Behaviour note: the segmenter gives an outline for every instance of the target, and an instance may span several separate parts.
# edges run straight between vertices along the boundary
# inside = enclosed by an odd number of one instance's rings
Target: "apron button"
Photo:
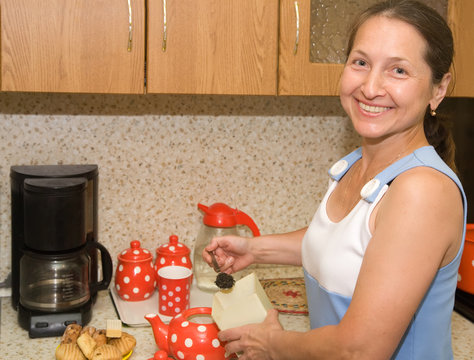
[[[365,199],[366,198],[370,196],[377,190],[380,185],[380,180],[379,180],[375,178],[365,184],[360,193],[361,197]]]
[[[329,173],[333,176],[336,176],[340,174],[347,169],[348,165],[348,162],[345,160],[340,160],[334,164],[330,169]]]

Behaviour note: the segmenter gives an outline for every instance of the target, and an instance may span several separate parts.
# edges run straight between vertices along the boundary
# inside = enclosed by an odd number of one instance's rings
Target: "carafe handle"
[[[259,230],[257,226],[251,217],[245,213],[237,209],[235,209],[235,213],[237,222],[237,224],[241,225],[245,225],[250,228],[252,232],[254,237],[260,236],[260,234]]]
[[[98,282],[90,284],[90,292],[93,294],[100,290],[105,290],[108,288],[111,281],[113,272],[113,268],[112,259],[107,249],[101,244],[98,242],[92,241],[88,243],[88,248],[92,247],[100,250],[102,267],[102,280]]]

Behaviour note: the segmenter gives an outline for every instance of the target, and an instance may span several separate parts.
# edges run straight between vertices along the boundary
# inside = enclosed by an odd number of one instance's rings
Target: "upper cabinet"
[[[454,67],[453,71],[454,77],[454,88],[451,95],[458,97],[474,97],[474,70],[473,66],[474,52],[474,0],[450,0],[449,5],[448,20],[452,30],[455,44]]]
[[[278,27],[278,16],[279,4],[278,0],[149,0],[147,20],[148,27],[147,50],[147,93],[241,94],[262,95],[277,95]]]
[[[278,95],[338,95],[339,79],[344,67],[346,39],[349,26],[355,14],[380,0],[362,0],[356,1],[336,0],[280,0],[279,75]],[[474,47],[472,43],[474,31],[474,0],[421,0],[440,12],[448,21],[453,32],[455,42],[454,73],[454,88],[449,95],[460,97],[474,97],[474,72],[472,66],[472,60],[474,56]]]
[[[314,62],[310,60],[311,46],[311,14],[312,0],[280,0],[280,29],[279,76],[278,95],[338,95],[339,80],[343,67],[341,63],[318,62]]]
[[[1,91],[18,91],[96,93],[146,93],[269,95],[337,95],[345,56],[346,37],[349,25],[356,13],[380,0],[115,0],[0,0],[1,14]],[[474,0],[421,0],[439,10],[451,25],[455,40],[455,87],[450,95],[474,97],[474,71],[471,65],[474,54],[472,43],[474,31]]]
[[[0,0],[1,8],[1,91],[10,91],[100,93],[144,93],[145,2],[133,0],[70,0]]]

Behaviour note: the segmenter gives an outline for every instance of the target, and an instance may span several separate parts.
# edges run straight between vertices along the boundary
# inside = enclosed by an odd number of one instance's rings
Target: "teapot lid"
[[[185,245],[182,243],[178,241],[178,236],[172,234],[169,238],[169,242],[162,245],[158,248],[156,249],[156,253],[162,255],[162,256],[181,255],[186,255],[190,253],[190,249]]]
[[[152,260],[152,256],[149,250],[141,248],[139,240],[133,240],[130,244],[130,248],[123,251],[119,254],[118,259],[119,261],[132,262],[136,262],[147,261]]]

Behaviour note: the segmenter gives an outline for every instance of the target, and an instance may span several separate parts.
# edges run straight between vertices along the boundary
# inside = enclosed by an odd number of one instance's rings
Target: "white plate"
[[[134,327],[139,327],[150,326],[149,322],[144,317],[146,314],[155,313],[159,315],[163,322],[168,323],[173,318],[171,317],[159,314],[158,309],[158,293],[157,289],[149,299],[141,301],[125,301],[120,298],[114,286],[109,290],[120,319],[126,325]],[[213,293],[200,290],[193,280],[190,295],[190,307],[212,307]]]

